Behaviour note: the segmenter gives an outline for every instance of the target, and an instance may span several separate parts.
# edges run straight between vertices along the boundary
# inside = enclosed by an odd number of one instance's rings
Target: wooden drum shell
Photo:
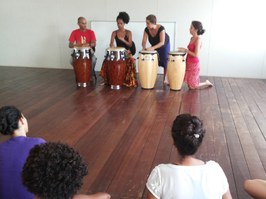
[[[171,90],[175,90],[177,91],[181,90],[181,89],[184,79],[186,67],[185,57],[186,53],[182,52],[174,51],[175,52],[170,52],[168,58],[167,77],[168,77],[169,85]]]
[[[111,89],[120,89],[120,88],[124,83],[126,76],[126,61],[127,51],[125,48],[121,47],[115,47],[113,48],[107,48],[106,51],[106,55],[105,57],[107,65],[106,72],[109,86],[110,85],[111,85]]]
[[[76,78],[76,82],[78,87],[86,87],[89,83],[91,79],[92,64],[92,60],[90,59],[91,55],[90,48],[74,48],[74,50],[72,54],[73,60],[73,65]]]
[[[154,88],[157,77],[158,69],[158,56],[157,51],[140,51],[139,53],[138,68],[140,83],[142,88],[145,89],[152,89]]]
[[[121,60],[117,61],[107,61],[107,71],[109,84],[112,86],[110,87],[115,89],[117,86],[118,90],[123,84],[126,76],[126,61],[124,60]]]

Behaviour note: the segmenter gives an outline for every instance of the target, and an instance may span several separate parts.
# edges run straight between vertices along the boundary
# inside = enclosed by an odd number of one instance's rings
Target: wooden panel
[[[143,90],[139,88],[123,88],[117,91],[100,84],[102,80],[98,77],[98,82],[86,88],[76,88],[74,72],[70,70],[19,68],[0,67],[0,106],[11,104],[20,108],[28,119],[30,131],[28,136],[41,137],[49,141],[61,141],[69,144],[79,151],[89,166],[89,175],[85,177],[80,193],[91,193],[99,191],[108,191],[115,198],[145,198],[147,192],[145,184],[151,170],[160,163],[176,162],[177,153],[171,137],[171,126],[174,119],[179,113],[189,113],[199,116],[203,121],[207,132],[204,140],[196,156],[204,161],[215,160],[221,165],[227,176],[233,198],[249,198],[242,188],[244,180],[250,178],[266,178],[265,174],[266,158],[265,152],[266,148],[265,140],[266,132],[266,81],[258,79],[243,79],[216,77],[208,77],[214,83],[215,87],[202,90],[189,90],[185,84],[180,92],[172,91],[162,83],[162,75],[159,74],[154,90]],[[0,141],[7,140],[5,136],[0,136]],[[206,77],[201,77],[202,82]]]

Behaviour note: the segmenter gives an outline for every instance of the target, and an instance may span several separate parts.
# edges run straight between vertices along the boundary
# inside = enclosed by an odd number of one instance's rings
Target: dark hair
[[[120,19],[126,24],[128,24],[130,19],[129,15],[125,12],[119,12],[119,14],[116,19],[116,22],[119,18]]]
[[[200,35],[204,34],[205,30],[204,28],[203,30],[203,26],[201,22],[197,21],[192,21],[192,26],[197,30],[197,34]]]
[[[197,151],[202,142],[205,133],[205,129],[203,128],[203,124],[201,120],[197,117],[189,114],[182,114],[177,116],[173,123],[172,130],[172,136],[175,145],[178,150],[179,154],[184,157],[184,156],[191,155],[195,154]]]
[[[4,135],[12,135],[14,131],[18,129],[19,127],[18,123],[20,118],[22,117],[22,113],[14,106],[4,106],[0,108],[0,132]]]
[[[74,194],[78,191],[82,184],[82,180],[84,176],[88,173],[87,167],[83,161],[79,153],[69,146],[65,144],[59,143],[48,142],[40,145],[37,145],[31,149],[28,157],[24,165],[22,173],[22,177],[23,183],[27,188],[31,192],[37,196],[41,198],[50,199],[67,199],[72,198]]]
[[[157,22],[156,16],[151,14],[147,16],[146,19],[147,20],[151,22],[152,24],[156,24]]]
[[[82,16],[78,18],[78,23],[80,23],[80,20],[85,19],[86,21],[85,17],[82,17]]]

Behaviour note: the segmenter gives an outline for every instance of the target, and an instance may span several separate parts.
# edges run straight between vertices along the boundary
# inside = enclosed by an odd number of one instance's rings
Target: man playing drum
[[[93,51],[95,51],[96,43],[96,37],[94,31],[90,29],[87,29],[87,20],[83,17],[79,17],[78,19],[78,23],[79,29],[73,30],[69,38],[69,48],[82,47],[90,47],[92,50],[92,73],[95,77],[96,78],[95,72],[95,68],[97,59]]]

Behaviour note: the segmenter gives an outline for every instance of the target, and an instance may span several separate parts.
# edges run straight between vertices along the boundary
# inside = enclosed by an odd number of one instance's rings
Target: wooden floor
[[[98,78],[98,82],[86,88],[77,88],[74,82],[75,78],[72,70],[20,68],[12,67],[0,67],[0,106],[7,105],[14,105],[21,109],[24,114],[28,119],[30,131],[28,136],[41,137],[49,141],[60,141],[69,144],[79,151],[89,165],[89,174],[85,179],[81,192],[86,193],[105,191],[111,194],[114,199],[133,199],[144,198],[146,193],[145,186],[146,180],[152,168],[157,164],[175,161],[176,151],[172,143],[170,132],[173,119],[180,113],[190,113],[199,116],[204,122],[207,132],[205,139],[196,157],[206,160],[212,159],[218,162],[223,168],[228,178],[233,198],[243,199],[249,198],[243,190],[243,180],[250,178],[261,178],[266,179],[265,171],[266,161],[266,80],[254,79],[243,79],[214,77],[208,78],[214,83],[215,87],[203,90],[191,91],[185,85],[180,92],[170,91],[168,87],[162,85],[162,76],[158,76],[156,87],[152,90],[143,90],[139,87],[131,89],[112,90],[108,87],[100,85],[101,78]],[[0,135],[0,141],[7,139]],[[205,76],[200,78],[205,81]]]

